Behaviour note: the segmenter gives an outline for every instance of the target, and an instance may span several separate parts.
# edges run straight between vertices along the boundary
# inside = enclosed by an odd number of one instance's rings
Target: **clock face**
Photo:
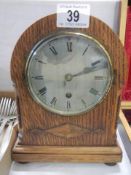
[[[26,68],[26,74],[27,82],[30,93],[34,100],[45,108],[55,113],[63,115],[74,115],[82,113],[88,111],[100,103],[109,90],[111,86],[113,77],[111,64],[109,55],[106,50],[102,47],[100,43],[91,37],[80,33],[65,32],[63,33],[57,33],[46,38],[37,43],[30,53],[27,61]]]

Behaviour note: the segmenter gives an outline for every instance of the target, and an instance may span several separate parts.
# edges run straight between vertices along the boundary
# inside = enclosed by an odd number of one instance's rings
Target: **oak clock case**
[[[23,162],[38,161],[45,161],[64,162],[68,161],[73,162],[95,162],[114,163],[121,161],[121,150],[117,143],[116,132],[116,124],[118,116],[120,104],[120,92],[126,78],[126,61],[124,49],[119,39],[107,25],[95,17],[90,17],[90,24],[88,29],[64,29],[56,27],[56,15],[51,15],[37,21],[24,32],[18,41],[12,55],[11,64],[11,76],[15,85],[17,102],[19,114],[19,135],[16,143],[12,151],[12,158],[17,161]]]

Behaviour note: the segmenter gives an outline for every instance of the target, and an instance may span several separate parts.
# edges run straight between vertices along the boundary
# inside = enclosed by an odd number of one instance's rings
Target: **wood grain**
[[[131,101],[122,101],[121,104],[121,109],[124,110],[131,110]]]
[[[115,146],[109,147],[77,147],[73,146],[73,147],[68,146],[64,147],[60,146],[30,146],[24,145],[26,146],[20,145],[18,145],[14,147],[13,151],[16,153],[36,153],[34,154],[38,153],[41,154],[39,153],[46,154],[77,154],[75,155],[84,154],[82,155],[87,154],[98,154],[96,155],[101,154],[101,155],[103,154],[107,154],[109,155],[114,153],[115,154],[121,154],[121,150],[120,148]]]
[[[116,146],[116,126],[120,104],[120,92],[123,85],[126,79],[127,72],[126,57],[123,47],[119,39],[105,23],[94,17],[90,17],[90,24],[88,29],[69,29],[57,28],[56,23],[56,15],[54,14],[41,19],[28,28],[22,35],[18,41],[12,55],[11,64],[11,76],[14,83],[17,96],[19,103],[19,117],[20,127],[19,131],[21,136],[19,143],[23,145],[58,146]],[[66,31],[80,32],[91,36],[96,38],[105,48],[108,52],[111,57],[111,61],[115,75],[114,81],[112,86],[109,92],[102,102],[96,106],[93,110],[78,116],[61,116],[57,114],[52,113],[46,110],[36,103],[32,98],[28,90],[25,78],[25,67],[28,56],[30,51],[37,42],[50,34],[60,31]],[[60,135],[53,133],[46,132],[51,128],[56,128],[64,124],[69,124],[74,126],[78,126],[84,130],[88,129],[94,131],[100,128],[99,132],[90,132],[79,135],[79,129],[77,134],[71,137],[61,137]],[[31,132],[33,130],[38,130],[38,132]],[[65,126],[64,130],[67,132],[67,128]],[[102,129],[105,132],[101,132]],[[43,132],[39,132],[40,130]]]
[[[43,161],[48,162],[80,162],[107,163],[113,163],[120,162],[122,157],[122,155],[121,150],[119,146],[109,147],[72,147],[66,146],[62,147],[54,146],[30,146],[16,145],[13,150],[12,158],[17,161],[24,162],[39,162]]]
[[[119,37],[120,39],[124,46],[125,40],[125,36],[126,24],[127,14],[128,0],[122,0],[121,3],[121,7],[120,18],[120,22]]]
[[[116,163],[121,161],[121,156],[119,155],[105,155],[107,154],[103,155],[98,154],[100,155],[51,155],[35,154],[13,154],[13,160],[16,160],[20,162],[37,162],[35,161],[40,162],[71,162],[76,163],[80,162],[82,163],[86,162],[87,164],[87,162],[92,163]]]
[[[44,132],[55,135],[55,136],[59,136],[65,138],[63,137],[68,138],[77,137],[84,134],[95,133],[103,132],[105,131],[101,128],[93,129],[88,128],[90,129],[86,128],[87,129],[82,128],[79,126],[68,123],[55,127],[47,129],[46,128],[46,132],[44,129],[32,129],[31,128],[30,133],[35,134],[43,134],[43,132]]]
[[[128,122],[125,115],[124,114],[122,110],[120,110],[120,112],[119,116],[120,120],[122,123],[126,132],[129,139],[131,142],[131,127]],[[131,109],[131,108],[130,107],[130,109]]]

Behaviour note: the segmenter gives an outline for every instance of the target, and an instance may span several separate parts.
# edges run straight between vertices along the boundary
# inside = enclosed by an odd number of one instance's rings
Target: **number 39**
[[[69,16],[68,15],[67,21],[70,22],[75,21],[73,22],[78,22],[79,20],[79,15],[80,17],[78,9],[77,11],[76,9],[73,13],[72,10],[68,10],[67,12]]]

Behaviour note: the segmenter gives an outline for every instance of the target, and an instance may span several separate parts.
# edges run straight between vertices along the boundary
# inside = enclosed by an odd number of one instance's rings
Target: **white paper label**
[[[89,27],[90,11],[90,5],[88,4],[73,4],[61,3],[57,5],[57,27],[75,28],[87,28]]]

